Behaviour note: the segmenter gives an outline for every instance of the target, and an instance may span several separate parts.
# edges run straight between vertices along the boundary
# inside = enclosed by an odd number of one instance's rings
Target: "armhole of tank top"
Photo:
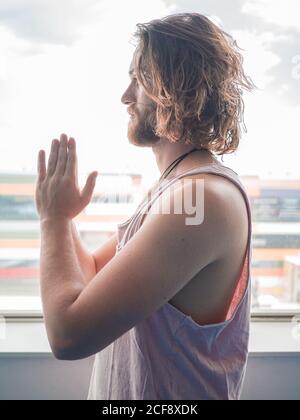
[[[243,259],[243,265],[239,277],[240,280],[244,270],[246,260],[247,262],[246,270],[247,274],[247,283],[243,291],[242,295],[231,316],[223,322],[205,325],[198,324],[190,315],[185,314],[168,302],[165,305],[173,310],[173,312],[184,318],[181,327],[187,322],[188,322],[197,329],[206,329],[219,327],[223,327],[229,324],[236,316],[249,291],[250,281],[251,246],[252,230],[252,220],[250,204],[249,200],[243,186],[240,181],[234,178],[239,175],[230,168],[222,166],[226,169],[226,174],[222,171],[215,171],[214,168],[219,165],[215,165],[210,165],[199,168],[195,168],[179,175],[176,179],[190,175],[191,171],[193,174],[202,173],[207,173],[218,176],[222,176],[230,181],[238,188],[242,195],[247,208],[248,222],[248,235],[246,252]],[[233,300],[239,285],[237,283],[232,299]],[[235,173],[235,176],[230,176],[227,171]]]

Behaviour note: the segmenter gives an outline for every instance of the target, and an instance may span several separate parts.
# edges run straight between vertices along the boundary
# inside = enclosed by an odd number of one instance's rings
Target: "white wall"
[[[0,399],[46,400],[61,399],[75,400],[86,399],[93,360],[93,357],[84,360],[72,362],[58,361],[51,356],[23,357],[0,357]],[[276,400],[281,399],[292,400],[300,400],[300,356],[258,356],[254,355],[249,358],[248,368],[244,387],[243,398],[252,400],[267,399]]]

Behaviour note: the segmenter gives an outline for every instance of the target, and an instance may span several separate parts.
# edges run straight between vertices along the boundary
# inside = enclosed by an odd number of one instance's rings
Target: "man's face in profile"
[[[154,131],[156,126],[156,105],[146,94],[143,88],[139,83],[136,77],[135,68],[135,61],[136,53],[135,53],[132,60],[129,71],[131,82],[121,99],[122,103],[126,105],[130,114],[128,126],[128,140],[134,145],[141,147],[151,147],[157,143],[160,139],[160,138],[156,136]]]

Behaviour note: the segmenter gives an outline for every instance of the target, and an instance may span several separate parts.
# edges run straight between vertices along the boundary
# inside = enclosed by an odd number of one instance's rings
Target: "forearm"
[[[84,277],[84,281],[85,285],[89,283],[91,279],[93,279],[97,275],[96,268],[94,257],[87,251],[83,245],[80,237],[76,228],[74,221],[72,220],[71,224],[72,230],[72,234],[73,242],[79,264],[82,271]]]
[[[72,221],[65,219],[57,219],[55,220],[47,220],[41,221],[40,279],[40,286],[45,322],[50,341],[63,343],[63,341],[67,336],[66,330],[68,309],[77,298],[85,287],[83,276],[74,247],[72,233]]]

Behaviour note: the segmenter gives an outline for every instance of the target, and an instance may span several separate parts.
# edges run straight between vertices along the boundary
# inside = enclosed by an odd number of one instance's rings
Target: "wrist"
[[[46,224],[59,224],[64,223],[64,224],[73,222],[71,221],[73,220],[69,218],[64,216],[53,216],[49,217],[44,217],[40,219],[40,223],[41,225]]]

